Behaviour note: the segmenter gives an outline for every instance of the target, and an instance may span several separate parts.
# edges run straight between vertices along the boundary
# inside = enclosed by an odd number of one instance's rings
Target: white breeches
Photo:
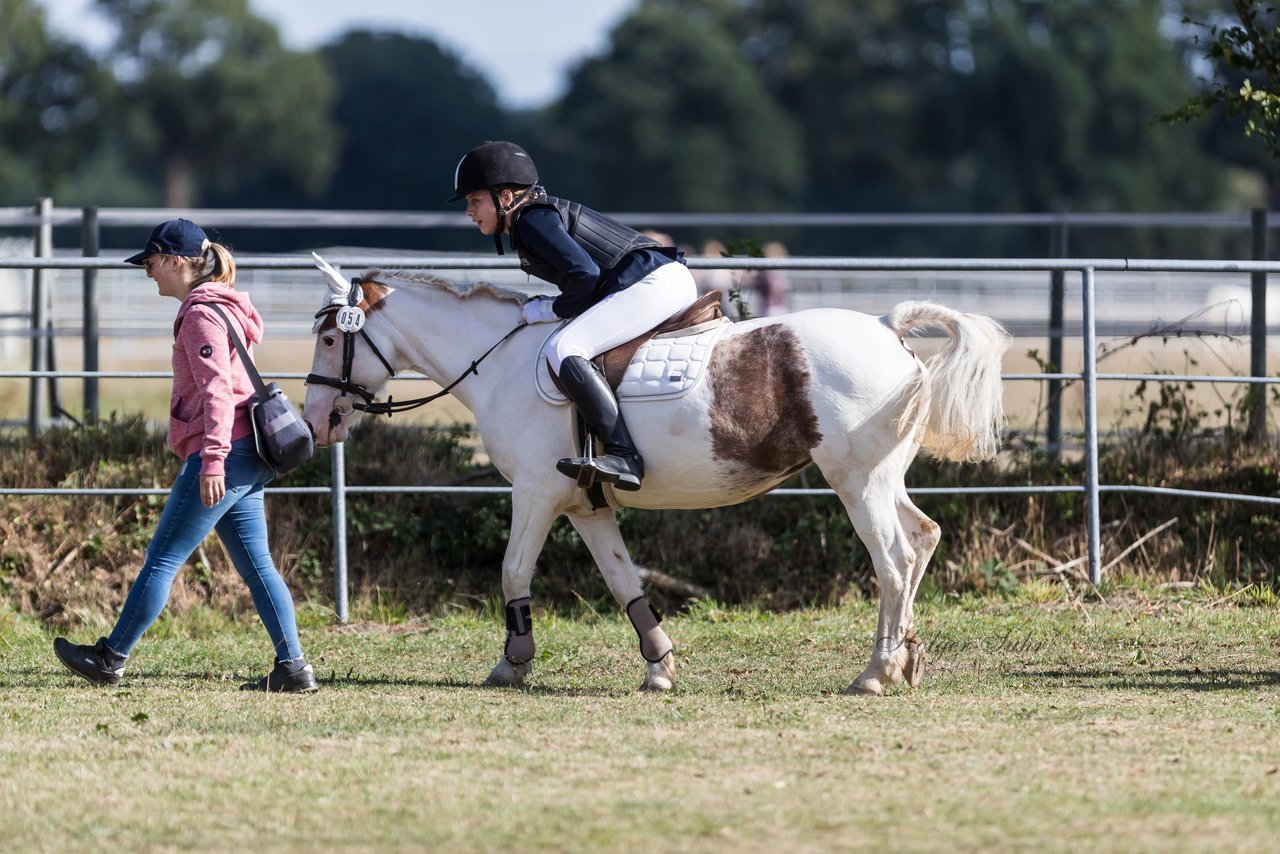
[[[557,374],[564,359],[573,354],[588,359],[639,336],[690,306],[698,297],[697,288],[692,275],[684,264],[674,261],[664,265],[624,290],[610,295],[581,314],[551,336],[545,345],[543,353]]]

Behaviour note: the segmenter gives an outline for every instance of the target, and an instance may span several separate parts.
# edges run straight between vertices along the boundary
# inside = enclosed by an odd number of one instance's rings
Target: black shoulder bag
[[[295,407],[275,382],[265,385],[228,317],[217,304],[204,303],[214,309],[222,319],[232,341],[255,388],[256,398],[250,411],[256,447],[259,456],[273,468],[277,475],[283,475],[312,457],[314,450],[314,440],[310,430]]]

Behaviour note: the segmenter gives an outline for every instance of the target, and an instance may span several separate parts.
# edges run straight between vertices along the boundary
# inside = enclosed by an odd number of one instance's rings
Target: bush
[[[619,521],[635,562],[708,589],[720,602],[775,609],[831,604],[848,596],[875,595],[874,572],[838,500],[833,497],[765,497],[742,505],[706,511],[622,511]],[[347,500],[349,580],[353,594],[423,612],[458,603],[486,603],[501,596],[500,573],[511,505],[505,495],[357,494]],[[60,624],[116,614],[144,556],[165,496],[67,498],[4,496],[0,498],[0,588],[18,609]],[[1104,563],[1168,519],[1179,520],[1129,553],[1109,574],[1163,581],[1202,581],[1276,588],[1280,525],[1272,513],[1255,504],[1114,493],[1103,495]],[[922,496],[915,501],[942,526],[943,538],[930,571],[928,590],[1010,590],[1027,577],[1079,580],[1085,568],[1053,569],[1086,553],[1083,500],[1079,494]],[[11,487],[169,487],[179,464],[141,420],[129,417],[86,429],[50,429],[32,440],[23,435],[0,436],[0,482]],[[1183,433],[1173,454],[1162,435],[1135,438],[1108,450],[1099,464],[1103,483],[1140,483],[1221,492],[1280,495],[1280,459],[1274,449],[1255,450]],[[503,484],[496,472],[476,461],[476,440],[466,427],[440,429],[365,422],[345,448],[349,485]],[[274,495],[267,500],[273,553],[288,583],[302,597],[332,602],[331,504],[327,495]],[[910,487],[1083,483],[1080,462],[1053,459],[1033,446],[1014,447],[1000,462],[968,467],[917,460],[907,480]],[[533,593],[541,606],[614,608],[611,597],[574,529],[559,519],[542,553]],[[177,611],[199,603],[246,611],[252,603],[215,537],[209,538],[179,576],[170,605]],[[329,485],[330,452],[321,449],[313,460],[288,475],[287,486]],[[684,599],[651,586],[651,599],[666,609],[682,606]],[[824,486],[813,468],[793,478],[791,486]]]

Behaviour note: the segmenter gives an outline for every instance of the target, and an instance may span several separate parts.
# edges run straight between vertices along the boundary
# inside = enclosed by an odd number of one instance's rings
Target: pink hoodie
[[[253,434],[248,410],[254,397],[254,388],[229,337],[227,328],[218,313],[204,303],[217,303],[234,324],[251,357],[254,343],[262,340],[264,324],[248,295],[219,282],[208,282],[192,290],[181,304],[174,324],[175,342],[172,355],[173,383],[168,434],[168,447],[183,460],[199,450],[202,460],[201,475],[224,475],[226,458],[232,441]]]

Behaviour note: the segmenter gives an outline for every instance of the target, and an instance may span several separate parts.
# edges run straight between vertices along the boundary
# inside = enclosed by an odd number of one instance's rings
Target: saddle
[[[602,371],[611,388],[616,393],[628,366],[638,350],[655,336],[678,331],[718,320],[723,317],[719,292],[711,292],[700,297],[688,308],[664,321],[644,334],[602,353],[593,360]],[[564,394],[564,389],[554,371],[549,371],[552,382]]]

